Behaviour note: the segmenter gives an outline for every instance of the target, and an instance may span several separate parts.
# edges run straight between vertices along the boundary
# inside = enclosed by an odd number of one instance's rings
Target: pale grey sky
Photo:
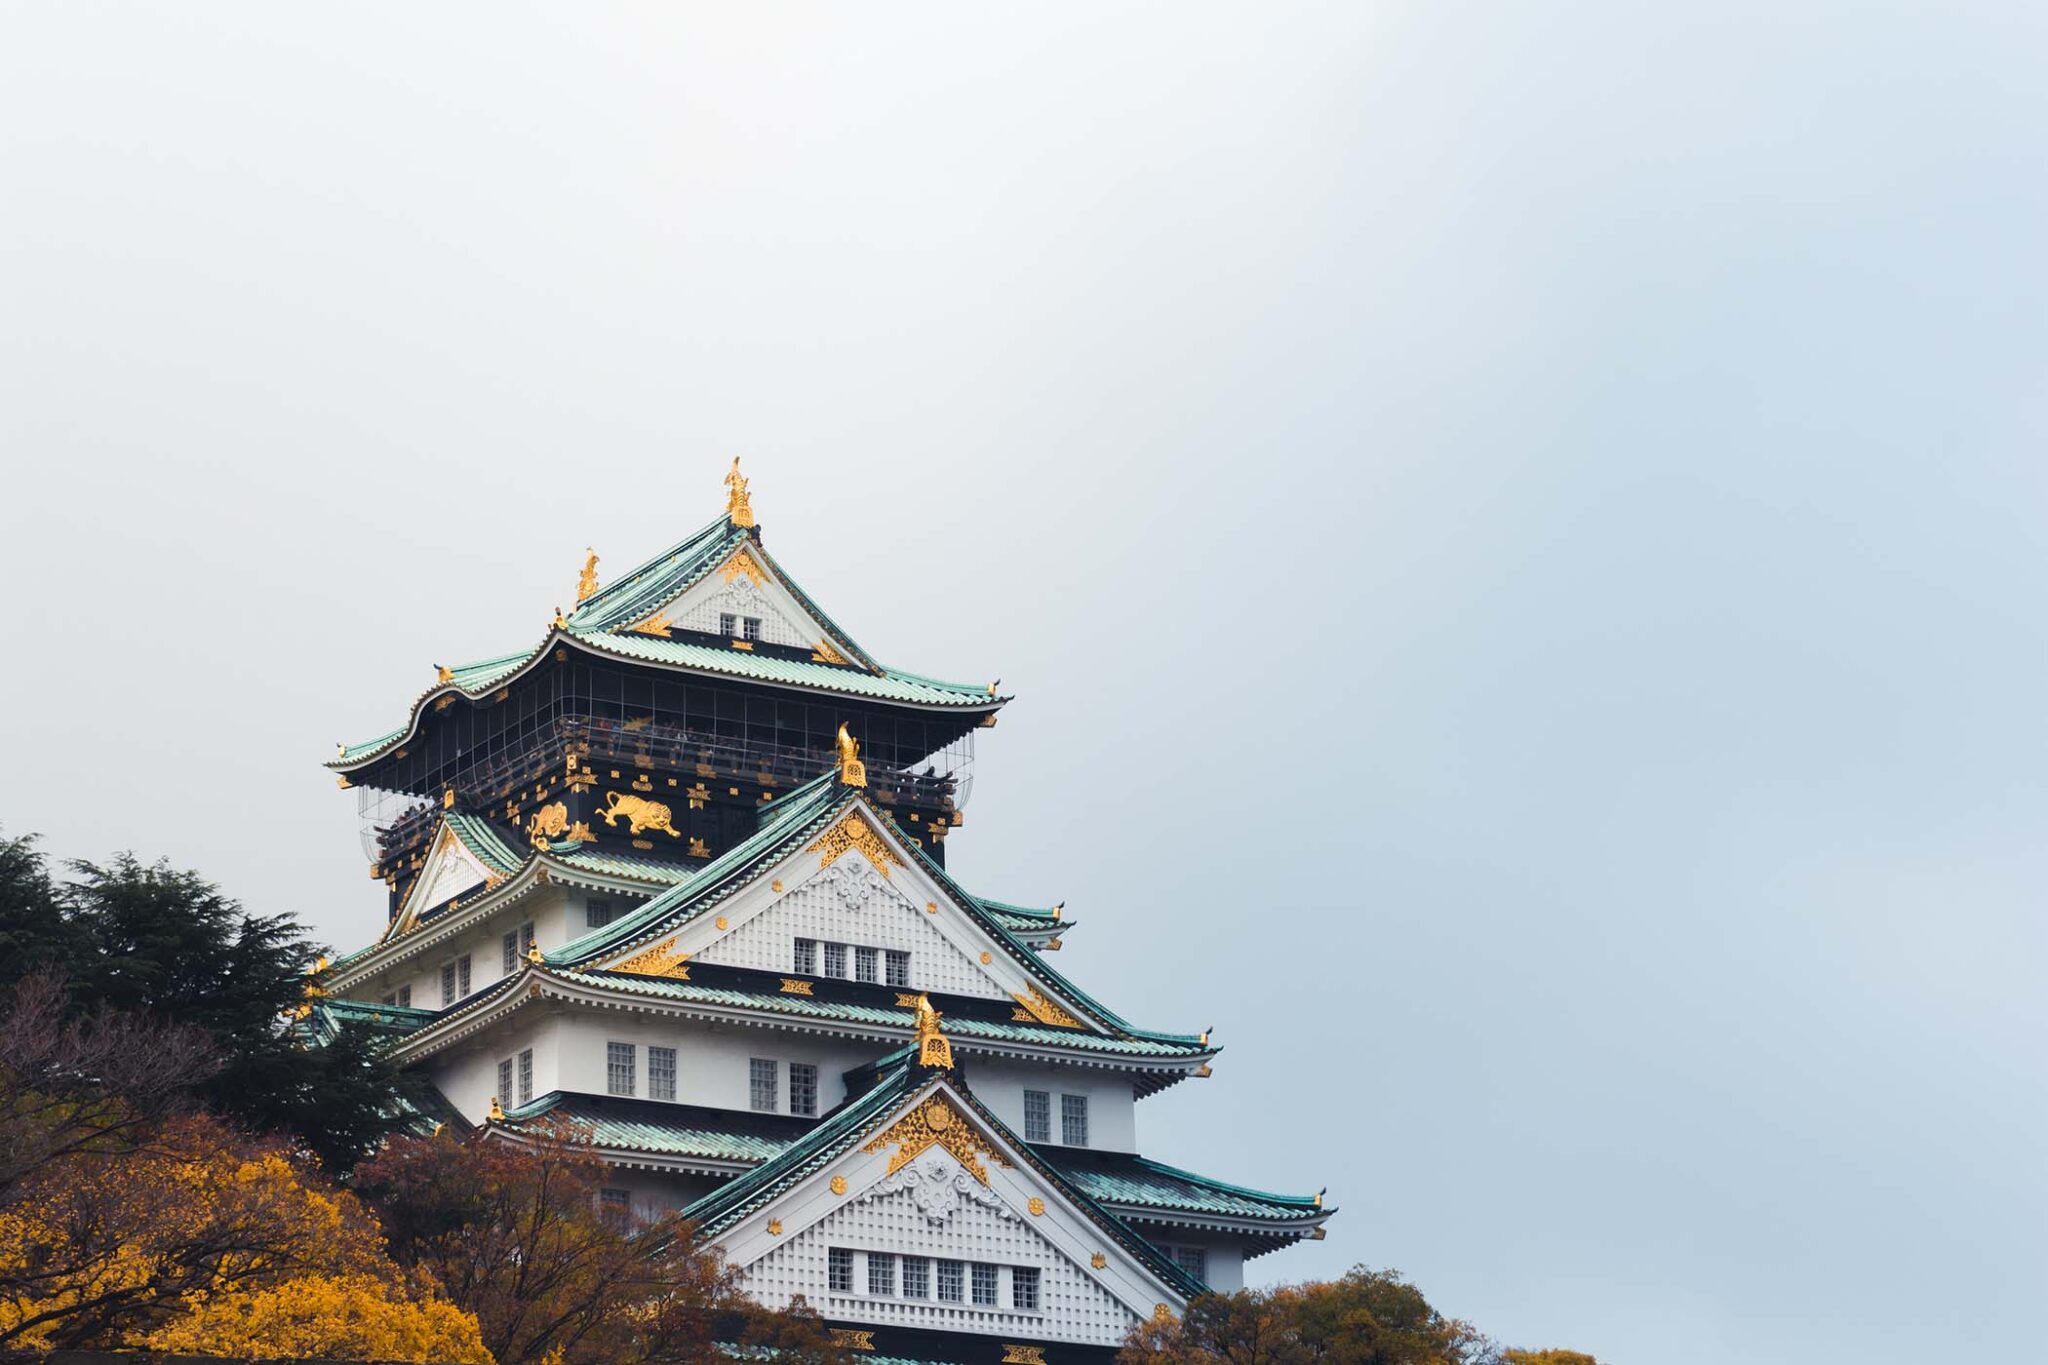
[[[2039,6],[1720,4],[888,7],[67,5],[0,6],[0,570],[11,587],[0,821],[65,855],[162,854],[352,947],[380,922],[348,797],[318,766],[335,744],[393,726],[434,665],[529,645],[594,543],[614,573],[716,514],[725,459],[743,453],[774,552],[867,647],[896,665],[1018,691],[982,758],[953,866],[986,895],[1068,904],[1081,921],[1058,965],[1143,1024],[1219,1030],[1223,1061],[1140,1110],[1149,1152],[1226,1178],[1290,1190],[1328,1185],[1343,1210],[1326,1241],[1253,1263],[1268,1280],[1398,1265],[1441,1306],[1514,1343],[1570,1345],[1622,1363],[1901,1361],[2009,1356],[2035,1341],[2048,1261],[2043,731],[2048,22]]]

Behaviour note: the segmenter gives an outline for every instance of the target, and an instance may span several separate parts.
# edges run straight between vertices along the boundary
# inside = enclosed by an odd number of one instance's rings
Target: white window
[[[444,1006],[452,1005],[456,998],[456,988],[457,978],[456,967],[453,962],[443,964],[440,970],[441,1002]]]
[[[885,952],[886,968],[886,984],[892,987],[908,988],[910,984],[910,955],[908,951],[889,950]]]
[[[609,924],[613,916],[613,903],[607,899],[593,897],[586,900],[586,928],[600,928]]]
[[[750,1081],[751,1109],[764,1112],[778,1112],[778,1064],[774,1059],[750,1059]]]
[[[518,932],[515,930],[504,933],[502,941],[502,974],[509,976],[517,970],[519,959],[520,949]]]
[[[927,1257],[905,1255],[902,1259],[902,1295],[907,1298],[924,1299],[930,1296],[930,1261]]]
[[[851,1293],[853,1288],[853,1252],[847,1248],[833,1247],[828,1250],[828,1289],[833,1292]]]
[[[740,638],[750,641],[760,641],[763,623],[762,618],[747,616],[742,618],[740,623],[741,629]]]
[[[861,982],[873,983],[879,981],[878,966],[878,950],[873,947],[861,946],[854,949],[854,978]]]
[[[976,1306],[996,1306],[998,1295],[998,1267],[989,1263],[974,1262],[972,1266],[972,1301]]]
[[[964,1300],[964,1263],[957,1260],[940,1259],[936,1261],[938,1296],[941,1301],[958,1303]]]
[[[1037,1311],[1040,1305],[1039,1300],[1040,1271],[1037,1267],[1020,1267],[1012,1267],[1013,1306],[1018,1310]]]
[[[609,1095],[630,1096],[635,1095],[636,1063],[636,1045],[610,1040],[607,1044],[607,1087]]]
[[[891,1254],[868,1252],[867,1257],[867,1292],[871,1295],[895,1295],[896,1257]]]
[[[410,1008],[412,1003],[412,986],[408,984],[399,988],[396,994],[396,1004],[401,1007]]]
[[[1061,1140],[1066,1146],[1084,1147],[1088,1145],[1088,1103],[1086,1095],[1062,1094],[1061,1099]]]
[[[844,978],[847,974],[847,944],[826,942],[824,946],[824,975],[829,977]]]
[[[719,618],[721,634],[731,638],[737,638],[737,616],[732,613],[721,613]]]
[[[531,950],[536,945],[536,934],[535,925],[531,922],[521,925],[521,953],[523,954]]]
[[[672,1101],[676,1099],[677,1053],[674,1047],[650,1046],[648,1050],[649,1083],[648,1094],[650,1099]]]
[[[533,1054],[531,1048],[520,1052],[517,1059],[517,1072],[518,1102],[523,1105],[530,1102],[533,1097]]]
[[[513,1075],[514,1063],[510,1058],[499,1061],[497,1068],[497,1088],[496,1097],[502,1106],[513,1104]]]
[[[790,1113],[801,1116],[815,1116],[818,1111],[818,1069],[814,1064],[791,1063],[789,1070]]]
[[[806,938],[796,938],[794,944],[793,971],[801,975],[815,975],[817,970],[817,941]]]
[[[1026,1090],[1024,1094],[1024,1138],[1030,1142],[1051,1142],[1050,1111],[1050,1097],[1049,1092]]]
[[[465,954],[457,959],[458,991],[459,996],[465,998],[472,991],[472,960],[470,954]]]
[[[1171,1249],[1173,1260],[1177,1266],[1199,1280],[1207,1282],[1206,1249],[1198,1247],[1176,1246]]]

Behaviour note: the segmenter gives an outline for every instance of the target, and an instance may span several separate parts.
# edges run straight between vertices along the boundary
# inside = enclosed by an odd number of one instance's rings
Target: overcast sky
[[[971,888],[1078,917],[1057,965],[1146,1026],[1218,1030],[1217,1074],[1145,1102],[1140,1140],[1161,1159],[1342,1205],[1326,1239],[1252,1264],[1265,1280],[1399,1266],[1441,1307],[1512,1343],[1569,1345],[1623,1363],[1970,1360],[2036,1346],[2048,1268],[2043,587],[2048,11],[2034,5],[1561,4],[1059,6],[6,5],[0,12],[0,570],[8,589],[0,824],[72,857],[129,848],[203,870],[256,909],[294,909],[344,949],[382,924],[332,746],[396,726],[435,666],[531,646],[594,544],[608,577],[718,514],[725,461],[744,454],[768,544],[860,643],[898,667],[1014,688],[950,857]]]

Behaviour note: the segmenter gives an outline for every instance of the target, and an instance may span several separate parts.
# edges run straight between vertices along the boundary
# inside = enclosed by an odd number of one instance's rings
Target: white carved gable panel
[[[1029,1340],[1063,1340],[1113,1346],[1121,1343],[1137,1315],[1099,1282],[1090,1267],[1077,1263],[1033,1226],[1037,1220],[1012,1207],[942,1151],[929,1151],[908,1166],[855,1195],[821,1219],[771,1247],[742,1270],[742,1288],[762,1301],[780,1305],[799,1294],[829,1318],[898,1326],[1006,1335]],[[832,1292],[828,1277],[828,1251],[831,1247],[1039,1269],[1041,1308],[1036,1312],[1016,1310],[1006,1290],[994,1307],[937,1300],[935,1283],[926,1298],[864,1294],[865,1278],[857,1273],[854,1294]]]
[[[473,887],[484,885],[490,875],[484,865],[444,828],[426,865],[422,869],[418,882],[408,897],[408,907],[416,913],[422,912]]]
[[[694,954],[702,962],[787,973],[793,970],[793,944],[797,938],[909,952],[910,988],[1004,1000],[1010,995],[988,969],[938,927],[935,916],[916,904],[858,853],[845,855],[804,883],[792,888]]]
[[[824,631],[809,621],[782,592],[764,588],[745,573],[738,573],[728,582],[718,573],[686,594],[667,615],[673,628],[721,633],[721,614],[755,617],[762,622],[761,638],[768,643],[811,649],[824,635]]]

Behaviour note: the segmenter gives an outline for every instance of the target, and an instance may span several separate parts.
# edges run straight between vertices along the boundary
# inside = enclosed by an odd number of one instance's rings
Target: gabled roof
[[[808,1131],[812,1124],[805,1119],[646,1100],[566,1093],[558,1090],[508,1112],[504,1122],[492,1126],[493,1133],[515,1136],[544,1118],[571,1122],[598,1148],[609,1154],[636,1154],[692,1160],[735,1166],[756,1164],[773,1158]]]
[[[980,899],[963,889],[918,843],[895,832],[893,819],[867,801],[858,789],[841,785],[834,769],[761,807],[758,832],[709,862],[693,879],[643,904],[625,916],[545,955],[552,966],[582,967],[628,946],[650,941],[704,915],[723,900],[755,882],[762,871],[813,838],[857,805],[877,829],[888,831],[895,847],[949,897],[1044,990],[1094,1016],[1093,1031],[1132,1041],[1158,1043],[1182,1052],[1206,1049],[1205,1036],[1141,1030],[1096,1001],[1056,971]],[[1052,1029],[1047,1033],[1079,1042],[1080,1030]]]
[[[1281,1195],[1219,1181],[1134,1154],[1039,1144],[1035,1149],[1093,1197],[1128,1219],[1179,1226],[1206,1226],[1246,1233],[1253,1239],[1247,1253],[1255,1256],[1303,1237],[1320,1237],[1320,1227],[1336,1210],[1321,1203],[1321,1195]]]
[[[969,1111],[984,1129],[1024,1161],[1102,1231],[1147,1268],[1166,1287],[1185,1300],[1207,1293],[1207,1287],[1041,1157],[976,1100],[956,1073],[907,1064],[885,1076],[867,1093],[851,1100],[771,1160],[703,1197],[682,1211],[707,1238],[715,1238],[877,1134],[938,1088]]]
[[[407,725],[342,749],[326,766],[346,772],[380,756],[415,733],[429,705],[457,695],[478,701],[543,661],[557,646],[570,646],[599,655],[697,673],[734,677],[768,685],[923,708],[965,712],[994,711],[1009,699],[986,685],[941,681],[881,665],[828,617],[767,552],[757,536],[722,517],[594,593],[530,649],[459,665],[414,700]],[[798,658],[635,632],[631,628],[682,596],[742,550],[825,630],[843,663]]]

